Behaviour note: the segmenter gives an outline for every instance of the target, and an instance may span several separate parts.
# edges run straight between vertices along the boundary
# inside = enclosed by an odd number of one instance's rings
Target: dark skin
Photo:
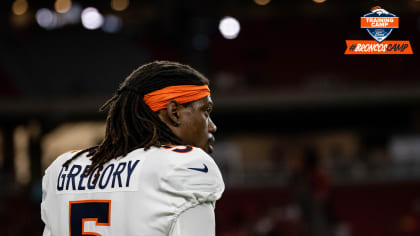
[[[211,97],[209,96],[190,103],[186,106],[178,103],[177,101],[171,100],[168,104],[166,109],[158,111],[158,114],[161,120],[171,129],[174,134],[182,140],[183,144],[198,147],[208,153],[212,153],[215,139],[213,134],[216,132],[217,128],[211,119],[210,114],[212,110],[213,104]]]

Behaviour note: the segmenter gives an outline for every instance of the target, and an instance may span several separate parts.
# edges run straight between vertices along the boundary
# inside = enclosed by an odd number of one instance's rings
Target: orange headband
[[[173,86],[166,87],[162,89],[154,91],[143,96],[144,102],[149,106],[151,110],[156,111],[166,108],[169,101],[176,100],[180,104],[186,103],[198,100],[210,95],[210,91],[207,85],[197,86],[199,85],[179,85]]]

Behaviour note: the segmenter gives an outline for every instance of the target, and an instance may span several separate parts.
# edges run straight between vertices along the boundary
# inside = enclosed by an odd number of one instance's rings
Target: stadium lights
[[[75,24],[80,22],[81,8],[80,4],[75,3],[71,5],[71,8],[64,13],[57,13],[46,8],[42,8],[37,11],[35,15],[36,21],[41,27],[45,29],[50,30],[62,27],[69,24]]]
[[[46,29],[51,29],[55,28],[56,24],[57,21],[56,16],[53,12],[48,9],[44,8],[42,8],[37,11],[35,16],[36,18],[37,23],[43,28]]]
[[[88,7],[82,10],[81,4],[75,3],[71,4],[71,0],[57,0],[57,2],[61,1],[67,1],[69,9],[64,8],[65,4],[62,2],[60,4],[56,4],[55,7],[57,12],[50,10],[46,8],[42,8],[37,11],[35,15],[36,21],[38,25],[45,29],[49,30],[59,28],[69,24],[75,24],[81,22],[84,28],[91,30],[94,30],[102,27],[104,31],[110,33],[114,33],[121,29],[122,23],[121,19],[115,16],[109,15],[104,19],[103,15],[96,8],[92,7]]]
[[[60,15],[64,18],[65,24],[76,24],[80,22],[81,18],[80,15],[81,17],[82,6],[76,2],[72,4],[70,9],[66,12]]]
[[[104,19],[104,23],[102,27],[102,30],[108,33],[114,33],[118,32],[121,28],[122,26],[122,22],[120,18],[114,15],[109,14],[111,15],[106,15]]]
[[[219,24],[219,30],[224,38],[229,39],[235,39],[238,35],[240,31],[240,25],[238,20],[232,17],[228,16],[222,19]]]
[[[270,0],[254,0],[254,2],[258,5],[263,6],[267,5],[272,1]]]
[[[71,0],[56,0],[55,5],[54,3],[55,9],[58,13],[65,13],[70,10],[70,9],[72,5],[72,4]]]
[[[81,14],[81,18],[83,27],[90,30],[94,30],[99,28],[103,25],[104,21],[102,14],[95,8],[93,7],[88,7],[83,10]]]
[[[26,13],[28,9],[28,4],[26,0],[15,0],[12,5],[12,12],[16,15],[22,15]]]
[[[111,0],[111,8],[116,11],[123,11],[128,8],[129,4],[129,0]]]

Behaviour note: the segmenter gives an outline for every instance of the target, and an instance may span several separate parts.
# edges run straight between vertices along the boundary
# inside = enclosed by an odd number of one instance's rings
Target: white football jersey
[[[84,173],[91,163],[84,153],[65,168],[61,165],[78,152],[69,152],[62,155],[55,160],[45,172],[42,185],[43,193],[43,199],[41,205],[41,213],[45,226],[44,235],[63,236],[97,235],[104,236],[166,236],[171,230],[178,216],[183,212],[202,203],[213,203],[221,197],[224,190],[224,183],[219,169],[214,161],[209,155],[199,148],[187,146],[167,146],[159,148],[153,146],[148,150],[140,149],[134,150],[124,157],[120,157],[105,164],[96,183],[93,183],[94,174],[87,176]]]

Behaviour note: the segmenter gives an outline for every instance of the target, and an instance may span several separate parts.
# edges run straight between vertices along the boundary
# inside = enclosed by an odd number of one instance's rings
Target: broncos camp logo
[[[377,6],[372,8],[370,13],[365,14],[361,19],[361,28],[366,28],[368,32],[376,41],[380,43],[384,40],[391,34],[392,30],[399,27],[399,19],[396,15],[389,12],[379,6]]]

